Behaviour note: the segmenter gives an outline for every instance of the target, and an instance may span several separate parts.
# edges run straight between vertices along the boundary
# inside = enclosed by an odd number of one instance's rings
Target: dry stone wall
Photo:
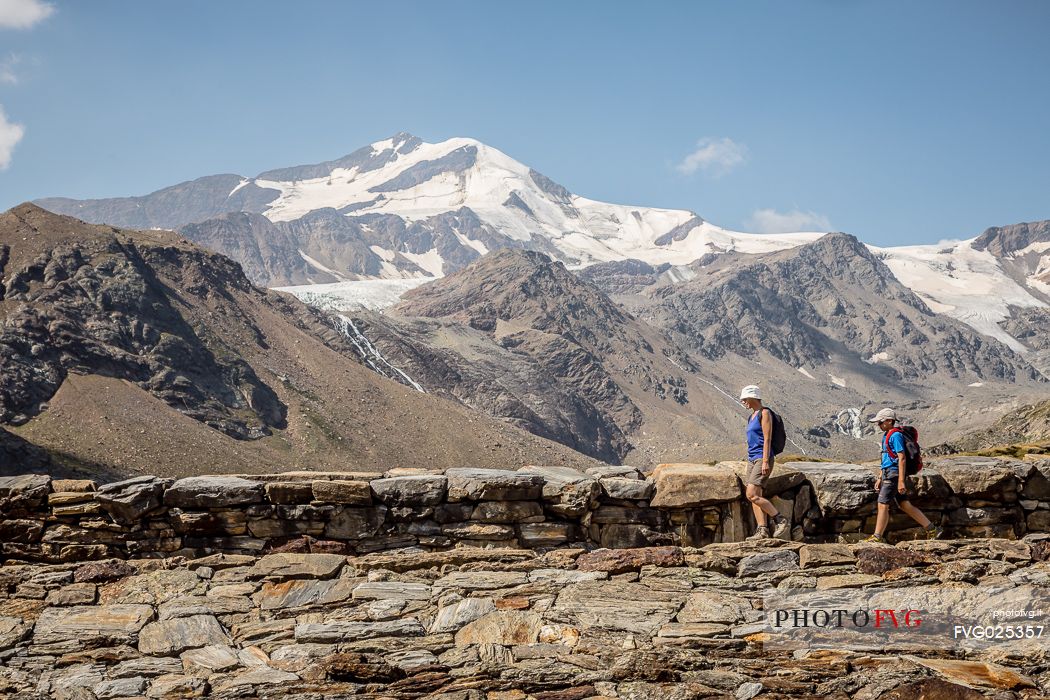
[[[631,467],[602,466],[582,472],[562,467],[527,466],[518,470],[449,469],[443,473],[417,469],[396,469],[384,474],[303,472],[263,476],[201,476],[174,480],[143,476],[105,485],[33,474],[0,478],[0,543],[3,560],[58,562],[174,556],[194,557],[217,553],[309,552],[359,555],[408,547],[431,551],[470,546],[547,550],[561,547],[624,548],[671,545],[699,547],[712,543],[740,541],[754,530],[751,509],[742,496],[743,463],[725,462],[713,465],[666,464],[646,475]],[[915,504],[946,527],[950,536],[1016,538],[1050,530],[1050,462],[981,458],[953,458],[935,461],[916,478]],[[776,507],[791,520],[795,541],[857,541],[874,529],[876,468],[864,465],[803,462],[778,465],[766,489]],[[895,539],[910,539],[919,534],[908,517],[897,514],[890,528]]]

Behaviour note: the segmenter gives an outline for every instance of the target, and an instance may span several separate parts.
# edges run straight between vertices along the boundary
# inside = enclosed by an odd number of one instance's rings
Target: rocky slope
[[[699,368],[660,331],[631,316],[599,290],[540,253],[508,250],[490,254],[459,272],[407,293],[401,302],[382,316],[356,313],[369,337],[433,387],[439,387],[480,410],[511,418],[537,434],[549,436],[601,459],[618,463],[630,453],[633,463],[649,464],[679,453],[687,440],[689,447],[736,446],[739,417],[732,408],[714,406],[716,392],[703,381]]]
[[[236,263],[163,231],[130,231],[91,225],[26,204],[0,215],[0,351],[5,369],[0,380],[0,415],[10,431],[45,449],[70,468],[125,472],[148,468],[184,474],[196,470],[203,456],[234,471],[266,469],[281,464],[315,468],[352,463],[367,469],[391,462],[482,464],[501,458],[521,462],[545,454],[574,464],[588,461],[577,453],[445,401],[389,381],[362,365],[354,344],[337,321],[288,296],[254,288]]]
[[[998,448],[1013,448],[1019,446],[1030,446],[1030,449],[1021,449],[1022,454],[1027,451],[1036,452],[1050,451],[1050,399],[1011,411],[997,420],[991,427],[972,432],[959,439],[935,447],[932,451],[939,454],[948,454],[964,452],[976,452]]]

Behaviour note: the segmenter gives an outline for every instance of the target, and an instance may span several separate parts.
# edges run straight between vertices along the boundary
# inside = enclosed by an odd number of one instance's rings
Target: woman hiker
[[[773,537],[783,539],[790,539],[790,523],[763,494],[764,487],[774,465],[774,456],[772,450],[773,422],[771,411],[763,406],[758,385],[750,385],[743,388],[740,397],[741,403],[752,412],[745,433],[748,464],[746,476],[746,495],[752,506],[757,526],[755,533],[746,539],[751,540],[770,538],[768,521],[771,517],[774,525]]]
[[[896,505],[920,525],[924,530],[928,539],[939,539],[944,529],[932,523],[918,508],[911,504],[908,494],[907,469],[907,456],[904,437],[900,430],[893,430],[897,423],[897,416],[893,409],[883,408],[869,422],[877,424],[884,434],[881,440],[881,471],[875,482],[875,488],[878,493],[876,522],[874,534],[865,541],[879,543],[886,543],[885,534],[889,524],[891,506]]]

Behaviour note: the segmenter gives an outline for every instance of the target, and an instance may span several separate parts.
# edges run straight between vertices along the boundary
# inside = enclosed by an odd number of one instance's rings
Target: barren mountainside
[[[447,401],[398,384],[365,367],[339,321],[289,297],[253,287],[235,262],[192,245],[169,232],[123,230],[87,224],[26,204],[0,215],[0,354],[5,368],[0,383],[0,412],[9,432],[52,453],[65,467],[126,473],[145,468],[192,474],[205,461],[211,470],[256,471],[277,468],[333,468],[374,470],[394,466],[523,464],[531,459],[583,465],[591,462],[578,453]]]

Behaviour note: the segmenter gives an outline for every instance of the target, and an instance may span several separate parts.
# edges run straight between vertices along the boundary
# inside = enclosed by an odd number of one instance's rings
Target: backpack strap
[[[894,426],[884,435],[884,449],[891,458],[899,464],[898,453],[894,451],[890,445],[890,437],[895,434],[904,432],[898,426]]]

